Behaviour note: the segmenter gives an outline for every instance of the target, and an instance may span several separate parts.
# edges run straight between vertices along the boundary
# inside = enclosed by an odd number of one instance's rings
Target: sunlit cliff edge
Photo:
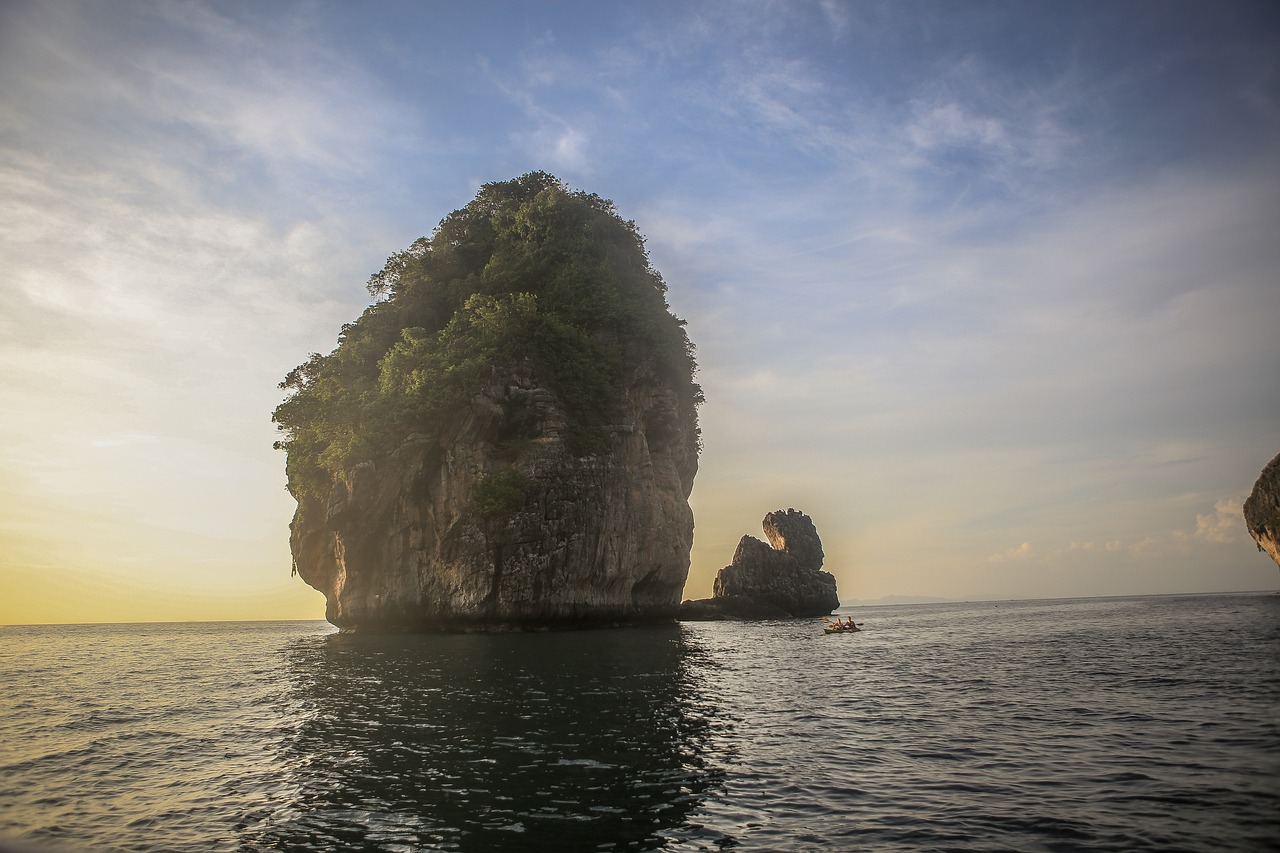
[[[1280,566],[1280,453],[1262,471],[1243,507],[1247,528],[1261,550],[1267,553]]]

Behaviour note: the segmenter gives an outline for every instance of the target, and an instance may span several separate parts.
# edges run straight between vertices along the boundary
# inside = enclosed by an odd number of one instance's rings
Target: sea
[[[865,628],[860,634],[823,634],[821,620],[703,623],[564,633],[407,636],[341,635],[322,621],[0,627],[0,848],[36,851],[947,851],[1272,851],[1280,849],[1280,595],[1272,593],[897,605],[844,609]]]

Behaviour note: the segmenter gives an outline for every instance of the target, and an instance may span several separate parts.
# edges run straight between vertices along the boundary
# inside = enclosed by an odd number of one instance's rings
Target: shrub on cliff
[[[358,320],[343,327],[337,348],[328,355],[315,354],[288,374],[280,387],[289,392],[272,417],[285,436],[275,446],[286,450],[289,488],[296,498],[322,497],[333,478],[355,463],[387,452],[406,434],[461,406],[493,380],[498,369],[524,362],[560,400],[569,418],[565,437],[572,451],[585,456],[605,449],[626,353],[632,344],[642,344],[693,409],[701,401],[692,346],[680,321],[667,308],[663,278],[650,266],[644,242],[634,223],[620,219],[611,201],[571,189],[549,174],[534,172],[510,181],[485,184],[472,202],[444,219],[430,238],[421,238],[391,257],[367,285],[375,299]]]

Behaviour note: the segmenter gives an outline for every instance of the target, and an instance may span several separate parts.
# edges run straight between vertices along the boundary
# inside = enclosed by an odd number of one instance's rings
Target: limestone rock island
[[[742,536],[730,565],[720,569],[715,579],[712,599],[687,600],[681,604],[680,618],[692,621],[728,619],[779,619],[828,615],[840,606],[835,577],[821,570],[824,558],[821,542],[811,517],[794,509],[771,511],[761,522],[769,544],[749,535]]]
[[[289,394],[274,414],[287,456],[288,487],[298,503],[289,538],[296,572],[327,598],[327,619],[345,631],[445,631],[540,629],[674,619],[690,562],[694,519],[688,501],[698,466],[700,401],[691,342],[666,303],[664,281],[649,263],[643,239],[606,199],[570,189],[549,174],[535,172],[510,181],[486,184],[471,203],[446,217],[434,232],[393,257],[368,283],[375,300],[354,323],[345,325],[332,354],[314,354],[280,384]]]
[[[1260,550],[1265,552],[1280,566],[1280,455],[1276,455],[1262,471],[1243,507],[1247,528]]]

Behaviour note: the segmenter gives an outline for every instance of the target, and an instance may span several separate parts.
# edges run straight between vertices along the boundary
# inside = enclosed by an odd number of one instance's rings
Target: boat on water
[[[823,621],[827,623],[823,628],[824,634],[851,633],[861,632],[862,628],[860,626],[864,623],[846,623],[842,622],[838,619],[833,622],[825,617]]]

